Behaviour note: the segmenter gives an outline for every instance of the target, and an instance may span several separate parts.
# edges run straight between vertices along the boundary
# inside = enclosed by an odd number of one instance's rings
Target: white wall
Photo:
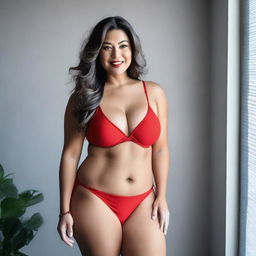
[[[15,172],[13,177],[20,191],[30,188],[37,189],[45,195],[44,202],[30,208],[27,215],[40,210],[45,220],[37,235],[27,247],[22,250],[25,254],[41,256],[50,255],[79,255],[78,245],[71,249],[61,241],[56,230],[59,206],[58,170],[63,142],[63,117],[66,103],[73,84],[69,84],[68,68],[77,63],[78,51],[87,31],[101,19],[108,16],[121,15],[128,19],[140,36],[150,72],[143,80],[151,80],[161,84],[168,96],[169,104],[169,140],[171,161],[168,186],[168,199],[170,210],[170,225],[167,238],[169,256],[209,256],[210,245],[210,191],[213,185],[215,189],[219,176],[212,176],[211,171],[223,171],[216,166],[211,170],[210,159],[210,127],[217,129],[213,136],[217,138],[218,126],[223,119],[214,118],[214,110],[210,110],[210,104],[215,102],[214,89],[211,90],[210,70],[212,53],[210,49],[210,18],[209,1],[198,0],[148,1],[79,1],[55,0],[49,1],[15,0],[11,1],[3,0],[0,3],[0,48],[1,52],[0,65],[0,105],[1,122],[0,127],[0,162],[8,172]],[[214,80],[213,86],[220,87],[219,80]],[[86,141],[81,160],[86,156]],[[219,105],[220,110],[225,110],[225,105]],[[214,239],[212,246],[217,245],[218,240]],[[212,151],[219,148],[213,145]],[[215,233],[217,227],[211,226]],[[220,90],[220,97],[225,97]],[[217,211],[212,207],[213,214]]]

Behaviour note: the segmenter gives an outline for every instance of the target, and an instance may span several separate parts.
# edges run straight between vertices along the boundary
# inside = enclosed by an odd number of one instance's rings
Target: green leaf
[[[22,216],[25,212],[26,208],[24,203],[23,200],[17,199],[18,198],[7,197],[1,201],[1,216],[2,218],[13,217],[18,217]]]
[[[2,179],[4,175],[4,170],[2,165],[0,163],[0,179]]]
[[[34,235],[32,229],[28,228],[17,218],[11,217],[13,218],[7,218],[2,221],[4,241],[3,239],[3,248],[6,253],[7,251],[7,255],[10,255],[10,252],[13,252],[26,245],[33,239]]]
[[[24,222],[24,226],[29,229],[36,231],[37,231],[40,226],[42,225],[43,221],[43,219],[41,215],[39,214],[41,213],[36,213],[32,215],[32,217]]]
[[[27,207],[36,204],[40,202],[44,199],[43,194],[38,192],[38,190],[27,190],[19,194],[17,189],[13,182],[13,178],[8,178],[12,173],[5,175],[4,170],[2,165],[0,163],[0,237],[0,255],[7,256],[29,256],[19,251],[20,248],[26,245],[31,241],[38,231],[38,228],[42,225],[43,219],[39,212],[32,215],[29,219],[23,222],[19,219],[25,212]]]
[[[14,173],[10,173],[6,175],[5,176],[0,176],[0,183],[1,183],[6,179],[8,179],[6,178]],[[2,174],[4,175],[4,173]]]
[[[15,251],[15,256],[28,256],[28,255],[23,253],[19,251],[17,251],[16,253]]]
[[[15,173],[10,173],[6,175],[5,174],[4,179],[5,179],[9,176]]]
[[[18,218],[13,217],[9,217],[11,218],[2,219],[2,223],[1,224],[2,228],[2,232],[5,238],[5,239],[10,238],[11,238],[21,230],[23,226],[21,222]]]
[[[34,236],[33,231],[26,228],[23,228],[21,231],[12,238],[13,244],[13,249],[14,247],[16,251],[17,250],[28,244],[32,240]]]
[[[27,190],[19,194],[19,199],[23,200],[25,204],[26,207],[36,204],[42,201],[43,199],[43,195],[42,193],[36,194],[38,191],[39,190]]]
[[[14,248],[12,246],[12,241],[9,239],[4,239],[2,245],[2,252],[3,256],[10,256],[14,255]]]
[[[33,231],[29,230],[25,228],[23,228],[11,238],[4,238],[3,243],[3,251],[8,254],[5,255],[16,255],[11,253],[15,252],[22,247],[28,244],[32,240],[34,236]]]
[[[7,197],[13,197],[17,198],[17,194],[18,192],[16,187],[13,183],[13,180],[11,179],[4,179],[4,181],[3,179],[1,183],[0,181],[0,198]]]

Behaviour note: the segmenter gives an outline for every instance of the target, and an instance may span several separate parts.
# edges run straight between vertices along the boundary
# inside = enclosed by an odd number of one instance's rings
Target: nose
[[[113,47],[113,49],[111,53],[111,57],[113,58],[117,58],[120,54],[120,51],[118,47],[116,48],[117,47]]]

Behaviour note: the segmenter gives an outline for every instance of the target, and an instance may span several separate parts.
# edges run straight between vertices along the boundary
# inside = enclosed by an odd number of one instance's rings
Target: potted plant
[[[26,208],[42,201],[43,199],[43,194],[35,190],[30,189],[19,193],[16,187],[13,183],[13,178],[8,178],[12,173],[5,175],[4,170],[0,163],[0,255],[5,256],[20,256],[27,255],[19,251],[19,249],[28,244],[33,239],[43,222],[42,216],[38,213],[33,214],[30,218],[25,219],[23,216],[26,212]]]

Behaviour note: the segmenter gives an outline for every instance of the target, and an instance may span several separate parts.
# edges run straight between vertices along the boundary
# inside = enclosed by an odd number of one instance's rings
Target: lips
[[[121,66],[124,61],[113,61],[109,63],[112,65],[110,66],[117,67]]]

